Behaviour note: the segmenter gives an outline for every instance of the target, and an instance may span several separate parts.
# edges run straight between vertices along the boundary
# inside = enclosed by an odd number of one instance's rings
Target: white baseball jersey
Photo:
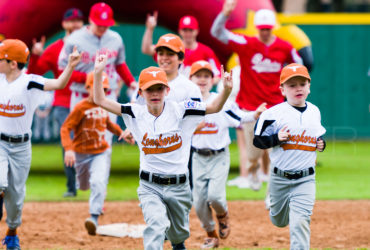
[[[227,101],[221,111],[217,113],[211,114],[206,115],[204,120],[206,126],[199,131],[195,131],[192,140],[192,146],[198,149],[211,149],[216,150],[224,148],[230,144],[229,127],[238,127],[242,123],[254,121],[254,112],[244,112],[240,110],[236,103],[231,101]],[[211,103],[219,95],[215,93],[211,93],[211,96],[204,102]]]
[[[200,101],[202,100],[202,96],[200,90],[198,86],[183,75],[182,74],[178,74],[178,76],[174,79],[168,82],[170,89],[168,96],[166,96],[166,100],[172,100],[170,101],[180,102],[189,100]],[[145,104],[145,101],[143,97],[138,95],[137,90],[133,97],[133,102],[135,102],[139,104]]]
[[[269,109],[262,113],[255,127],[255,135],[260,136],[270,136],[279,132],[283,127],[287,126],[291,135],[288,141],[280,143],[280,145],[274,146],[270,154],[271,165],[282,170],[291,171],[297,171],[309,168],[315,166],[316,154],[316,144],[317,138],[321,136],[326,132],[325,128],[321,125],[321,117],[319,109],[310,102],[306,102],[307,106],[306,110],[302,112],[299,111],[286,102],[284,102]]]
[[[132,104],[124,104],[121,109],[123,120],[137,142],[140,150],[140,170],[144,170],[149,172],[161,174],[183,174],[188,172],[187,164],[189,159],[191,139],[192,135],[198,124],[204,117],[206,108],[206,104],[202,102],[198,102],[190,101],[181,102],[165,101],[164,109],[159,117],[154,116],[147,111],[147,106],[134,103]]]
[[[22,135],[26,133],[31,133],[31,127],[34,113],[37,107],[47,99],[48,92],[43,91],[45,78],[37,75],[22,73],[16,80],[10,83],[7,80],[5,74],[0,74],[0,132],[9,135]]]

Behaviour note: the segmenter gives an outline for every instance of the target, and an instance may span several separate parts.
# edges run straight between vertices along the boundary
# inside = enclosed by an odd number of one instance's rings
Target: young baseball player
[[[189,157],[191,138],[196,126],[203,118],[205,114],[219,112],[227,99],[232,89],[232,76],[226,73],[224,77],[224,91],[210,104],[190,100],[178,103],[173,101],[165,100],[165,97],[170,91],[166,74],[162,69],[155,67],[146,68],[141,73],[139,79],[139,94],[145,98],[145,105],[133,103],[123,105],[108,99],[104,96],[101,84],[101,73],[106,61],[106,55],[99,55],[95,65],[94,102],[111,112],[122,115],[125,123],[138,143],[140,151],[140,185],[138,189],[139,200],[147,227],[144,231],[144,249],[163,249],[165,236],[170,240],[174,249],[185,249],[184,241],[189,237],[189,214],[191,207],[191,192],[188,179],[188,170],[187,165]]]
[[[107,111],[96,105],[93,101],[93,72],[87,75],[86,86],[89,96],[77,104],[68,116],[61,128],[61,137],[62,145],[65,151],[65,155],[64,160],[67,167],[75,167],[78,186],[79,189],[84,190],[91,188],[91,192],[89,202],[91,217],[86,219],[85,226],[89,235],[95,235],[98,224],[98,217],[102,212],[105,196],[106,188],[108,183],[110,167],[107,160],[107,151],[109,145],[105,138],[106,129],[119,136],[119,141],[123,132],[118,125],[110,121]],[[102,84],[105,91],[109,90],[109,83],[107,74],[103,73],[103,80]],[[73,130],[73,140],[71,140],[70,134]]]
[[[242,112],[234,102],[228,101],[220,112],[213,114],[206,115],[203,122],[199,125],[192,138],[192,148],[193,152],[192,159],[194,207],[203,227],[207,233],[207,237],[202,247],[205,249],[218,247],[219,243],[218,235],[215,229],[215,223],[212,217],[212,208],[215,211],[219,226],[219,238],[226,239],[230,233],[230,229],[225,187],[230,165],[230,158],[228,146],[230,144],[229,127],[237,127],[243,123],[255,121],[265,109],[266,103],[259,106],[255,112]],[[213,85],[213,73],[211,65],[205,61],[197,61],[191,66],[190,79],[199,86],[205,103],[210,103],[217,97],[217,93],[211,93],[210,91]]]
[[[305,66],[293,63],[284,67],[280,75],[281,91],[287,101],[277,105],[263,112],[256,125],[254,141],[253,142],[256,147],[263,149],[272,148],[270,155],[271,164],[270,185],[270,218],[273,224],[279,227],[284,227],[290,224],[290,249],[310,249],[310,219],[315,200],[315,170],[316,150],[323,151],[325,147],[325,142],[322,137],[326,131],[321,124],[321,117],[319,109],[311,103],[305,100],[310,92],[310,83],[311,79]]]
[[[35,110],[47,97],[45,93],[52,90],[61,89],[65,87],[76,65],[80,59],[80,55],[75,47],[69,58],[68,63],[63,73],[56,79],[47,79],[38,75],[28,74],[24,73],[23,69],[28,60],[29,55],[29,51],[25,43],[16,39],[6,39],[0,45],[0,152],[0,205],[4,202],[7,213],[7,217],[6,221],[8,228],[3,244],[7,246],[7,249],[20,249],[19,240],[16,229],[20,226],[21,222],[22,209],[25,196],[25,185],[29,172],[31,161],[31,128],[32,120]],[[0,218],[2,214],[2,206],[0,206]]]
[[[195,62],[199,60],[204,60],[210,63],[212,66],[213,71],[215,75],[214,79],[214,83],[217,83],[220,79],[220,71],[221,65],[217,57],[212,49],[204,44],[197,41],[197,37],[199,33],[199,27],[198,20],[193,16],[186,15],[182,17],[179,21],[178,28],[178,32],[183,40],[185,48],[185,57],[183,62],[180,67],[179,71],[187,77],[189,76],[190,70],[191,65]],[[148,55],[155,56],[156,52],[156,47],[153,43],[153,34],[154,30],[157,25],[158,13],[156,10],[153,15],[147,14],[146,27],[143,37],[142,42],[142,52]]]

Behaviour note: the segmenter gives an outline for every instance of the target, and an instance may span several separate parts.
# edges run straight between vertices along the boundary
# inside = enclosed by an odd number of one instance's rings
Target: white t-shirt
[[[198,124],[204,117],[206,108],[206,104],[202,102],[196,102],[190,101],[181,102],[165,101],[165,105],[163,111],[160,116],[156,117],[149,113],[147,109],[147,105],[134,104],[123,104],[121,110],[123,119],[126,125],[131,132],[139,147],[140,151],[140,169],[154,173],[163,174],[184,174],[188,172],[187,166],[189,158],[192,135]]]
[[[204,120],[205,122],[205,127],[200,130],[195,132],[192,139],[192,146],[198,149],[211,149],[216,150],[221,149],[229,145],[231,141],[229,134],[229,127],[238,127],[241,123],[250,122],[254,121],[254,112],[245,112],[240,110],[236,103],[231,101],[227,101],[221,111],[217,113],[211,114],[206,115]],[[215,93],[211,93],[211,96],[204,102],[211,103],[219,95]]]
[[[47,99],[47,92],[43,90],[45,81],[45,78],[37,75],[22,73],[16,80],[10,83],[7,80],[5,74],[0,74],[0,132],[9,135],[22,135],[26,133],[31,133],[31,127],[34,113],[37,107]]]
[[[316,156],[316,144],[317,138],[321,136],[326,132],[325,128],[321,125],[321,117],[319,109],[311,103],[306,101],[307,107],[305,111],[301,112],[287,103],[288,102],[284,102],[274,106],[262,113],[255,127],[255,135],[262,136],[269,136],[277,133],[286,126],[288,127],[291,137],[288,141],[274,147],[273,148],[270,154],[271,165],[285,171],[297,171],[309,168],[315,166]]]

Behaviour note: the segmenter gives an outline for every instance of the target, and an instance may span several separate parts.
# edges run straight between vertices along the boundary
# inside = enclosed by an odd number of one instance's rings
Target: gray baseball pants
[[[105,195],[108,183],[109,178],[110,166],[107,161],[107,151],[104,152],[99,154],[82,154],[76,153],[76,162],[75,164],[77,180],[77,187],[81,190],[88,190],[90,187],[91,191],[89,201],[89,214],[99,215],[102,213],[102,209],[104,204]]]
[[[163,249],[165,234],[172,244],[177,244],[185,241],[190,236],[189,221],[189,214],[192,204],[192,197],[189,183],[188,176],[186,182],[182,184],[163,185],[150,182],[144,180],[140,180],[140,184],[137,191],[145,221],[147,226],[144,232],[144,250],[156,250]]]
[[[315,201],[315,194],[316,190],[315,183],[315,175],[311,175],[295,180],[290,180],[272,173],[270,177],[270,188],[269,186],[271,204],[270,211],[270,219],[273,224],[279,227],[284,227],[289,225],[290,229],[290,248],[295,250],[310,249],[310,224],[312,212]]]
[[[226,197],[226,183],[230,166],[230,159],[229,150],[227,146],[226,150],[215,155],[209,156],[203,156],[195,152],[194,151],[192,160],[193,178],[193,191],[194,205],[197,215],[201,222],[202,226],[208,233],[215,229],[215,223],[213,219],[211,207],[214,209],[217,215],[221,215],[228,211]]]
[[[29,141],[21,143],[11,143],[0,140],[0,191],[4,191],[4,202],[7,213],[6,223],[10,229],[15,229],[20,226],[21,222],[22,210],[25,196],[26,188],[25,184],[29,173],[31,162],[31,142]]]

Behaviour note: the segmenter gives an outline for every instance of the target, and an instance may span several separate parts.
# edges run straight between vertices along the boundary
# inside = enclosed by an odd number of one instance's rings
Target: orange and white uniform
[[[76,160],[75,164],[77,181],[77,188],[84,190],[91,188],[91,192],[89,202],[89,213],[93,215],[101,215],[109,176],[110,165],[107,157],[109,145],[105,138],[106,130],[110,131],[114,134],[119,135],[123,132],[118,125],[110,121],[107,111],[86,99],[84,99],[76,105],[65,121],[61,128],[61,141],[65,151],[72,150],[76,153]],[[69,137],[72,130],[74,133],[73,140]]]

